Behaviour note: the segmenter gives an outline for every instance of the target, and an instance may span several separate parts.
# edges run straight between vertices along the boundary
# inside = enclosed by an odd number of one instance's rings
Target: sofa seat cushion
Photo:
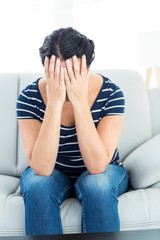
[[[10,196],[16,192],[18,188],[19,184],[19,178],[15,177],[13,177],[5,175],[0,175],[0,230],[5,228],[6,226],[6,204]]]
[[[25,235],[25,212],[24,203],[22,195],[17,192],[13,194],[10,194],[7,198],[5,203],[5,207],[6,211],[5,212],[6,220],[5,224],[7,231],[12,233],[13,236],[17,231],[18,235]]]
[[[160,195],[160,190],[157,188],[147,188],[149,189],[132,190],[119,196],[118,200],[119,200],[118,206],[121,225],[121,231],[133,230],[140,229],[145,229],[160,228],[160,207],[159,203]],[[62,204],[61,209],[62,222],[64,233],[75,233],[81,231],[81,217],[82,211],[81,206],[76,199],[72,198],[67,200]]]
[[[159,202],[160,196],[160,192],[158,188],[148,188],[150,189],[138,190],[130,191],[124,194],[119,197],[119,211],[121,226],[121,230],[147,229],[145,228],[151,229],[156,227],[160,229],[160,214],[159,216],[160,208]],[[0,218],[0,236],[5,235],[25,235],[25,214],[23,198],[19,191],[16,191],[17,187],[17,183],[15,179],[15,188],[10,189],[10,195],[9,191],[4,193],[0,192],[0,196],[4,195],[3,201],[0,201],[0,207],[1,211]],[[82,210],[81,206],[78,201],[74,198],[68,198],[61,206],[61,212],[62,224],[64,233],[77,233],[81,232],[81,218]]]
[[[160,134],[157,134],[152,138],[141,145],[130,154],[129,155],[124,161],[124,165],[127,169],[129,171],[130,177],[130,182],[131,186],[133,189],[137,189],[146,188],[151,186],[154,184],[158,183],[160,180]]]
[[[65,201],[61,206],[61,215],[63,230],[66,233],[80,233],[81,231],[81,219],[82,209],[80,204],[77,200],[76,198],[70,198],[66,200]]]
[[[132,230],[145,229],[149,229],[160,228],[160,206],[159,202],[160,196],[160,189],[158,188],[148,188],[146,189],[142,189],[130,191],[119,196],[119,211],[121,226],[121,230],[124,231]]]
[[[6,175],[0,175],[0,194],[1,198],[3,196],[7,196],[11,194],[16,192],[18,190],[19,186],[19,178]]]

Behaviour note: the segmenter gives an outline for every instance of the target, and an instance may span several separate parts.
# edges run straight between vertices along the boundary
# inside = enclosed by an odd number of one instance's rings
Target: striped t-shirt
[[[77,137],[76,126],[70,127],[62,125],[60,127],[60,138],[57,158],[55,168],[73,177],[79,176],[86,169],[79,147]],[[101,88],[90,110],[95,126],[96,127],[101,119],[105,116],[114,115],[124,115],[125,102],[123,93],[121,89],[114,83],[109,79],[103,76],[103,83]],[[17,100],[17,119],[35,119],[43,123],[44,116],[46,107],[39,90],[38,83],[40,79],[38,79],[30,84],[24,89],[21,92]],[[119,158],[119,154],[118,149],[116,149],[111,160],[110,164],[121,164]]]

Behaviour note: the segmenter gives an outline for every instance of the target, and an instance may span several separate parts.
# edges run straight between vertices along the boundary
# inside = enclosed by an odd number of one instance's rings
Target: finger
[[[62,66],[60,69],[60,79],[59,77],[60,81],[60,84],[63,84],[64,82],[64,68]]]
[[[74,74],[76,78],[77,79],[78,79],[80,71],[79,63],[77,57],[74,55],[72,58],[73,66]]]
[[[45,75],[48,80],[49,77],[49,71],[48,73],[49,69],[49,59],[46,55],[44,63],[44,67]]]
[[[55,67],[55,71],[54,76],[57,81],[59,79],[60,71],[60,59],[58,58],[57,57]]]
[[[67,87],[70,83],[69,76],[68,75],[66,67],[64,67],[64,77],[66,85]]]
[[[87,69],[86,81],[88,82],[89,80],[90,69]]]
[[[71,82],[72,81],[75,79],[75,78],[73,70],[71,64],[70,59],[67,59],[66,61],[66,65],[67,69],[66,69],[68,74],[67,74]]]
[[[85,77],[87,73],[86,59],[86,57],[87,56],[83,55],[81,61],[81,76]]]
[[[56,59],[54,55],[53,54],[50,60],[49,67],[49,77],[54,77],[54,74],[55,62]]]

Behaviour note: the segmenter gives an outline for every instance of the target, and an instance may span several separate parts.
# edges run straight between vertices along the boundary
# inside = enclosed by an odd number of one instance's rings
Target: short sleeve
[[[121,89],[116,85],[115,84],[113,88],[112,86],[112,90],[105,103],[105,104],[104,108],[103,106],[102,117],[110,115],[124,115],[125,109],[125,100],[124,95]]]
[[[27,88],[23,90],[22,90],[17,100],[16,107],[17,119],[33,119],[40,120],[40,117],[38,111],[37,105],[36,105],[34,96],[32,96],[32,92],[29,91],[32,91],[28,88]]]

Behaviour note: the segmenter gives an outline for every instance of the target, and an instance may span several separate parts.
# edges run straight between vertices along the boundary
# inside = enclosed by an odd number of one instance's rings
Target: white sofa
[[[131,187],[128,192],[119,197],[119,210],[121,226],[121,230],[130,230],[160,228],[160,136],[160,88],[151,89],[147,90],[141,76],[133,70],[107,70],[98,72],[108,77],[122,88],[126,98],[126,111],[122,133],[119,145],[120,155],[125,167],[129,170],[130,176],[130,183]],[[43,75],[42,73],[38,74],[9,74],[5,73],[0,75],[0,86],[1,90],[0,99],[0,108],[1,112],[0,125],[0,213],[0,236],[5,235],[25,235],[24,205],[22,196],[20,192],[19,183],[19,177],[27,165],[17,123],[16,114],[16,100],[20,90],[30,83]],[[61,208],[61,213],[64,233],[76,233],[80,232],[81,211],[81,207],[76,199],[72,198],[65,201]]]

